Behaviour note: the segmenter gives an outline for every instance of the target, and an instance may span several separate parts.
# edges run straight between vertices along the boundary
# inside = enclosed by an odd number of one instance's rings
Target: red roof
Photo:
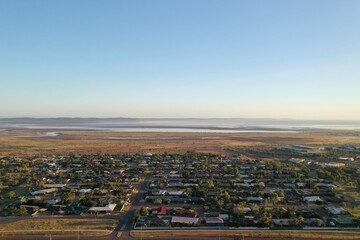
[[[167,211],[166,207],[162,207],[164,206],[158,208],[158,213],[161,212],[161,213],[166,214]]]
[[[157,208],[151,208],[152,213],[155,214],[153,213],[160,214],[158,213],[166,214],[167,212],[167,211],[166,207],[159,207]]]

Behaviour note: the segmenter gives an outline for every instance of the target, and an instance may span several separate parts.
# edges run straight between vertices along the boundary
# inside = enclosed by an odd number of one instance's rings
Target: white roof
[[[92,207],[87,211],[114,211],[115,208],[117,204],[109,204],[103,207]]]
[[[57,189],[53,188],[48,188],[50,189],[45,189],[31,192],[31,195],[35,195],[44,194],[51,193],[57,191]]]
[[[171,221],[175,223],[175,222],[182,223],[197,223],[199,220],[199,218],[184,217],[178,216],[173,216]]]
[[[324,201],[318,196],[307,196],[309,197],[304,197],[304,201],[309,202]]]
[[[207,217],[206,219],[205,217],[205,222],[209,224],[210,223],[224,223],[224,220],[222,218],[218,217]]]
[[[77,191],[80,193],[88,193],[92,191],[92,189],[88,188],[90,189],[81,189]]]
[[[314,186],[321,187],[327,187],[334,188],[337,187],[333,184],[323,183],[318,183]]]
[[[53,188],[62,188],[67,186],[67,184],[44,184],[44,187]]]
[[[327,209],[331,214],[335,215],[339,215],[347,211],[343,208],[341,207],[327,207]]]
[[[263,201],[263,198],[261,197],[248,197],[248,199],[247,197],[248,201]]]
[[[183,193],[183,191],[167,191],[168,195],[182,195]]]

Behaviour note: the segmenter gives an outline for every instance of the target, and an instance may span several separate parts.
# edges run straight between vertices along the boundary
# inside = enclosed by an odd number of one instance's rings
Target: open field
[[[21,220],[3,224],[0,224],[0,236],[28,234],[36,234],[34,235],[52,233],[57,235],[64,234],[74,234],[79,232],[79,234],[94,235],[99,236],[108,234],[112,232],[115,227],[117,222],[116,220],[108,219],[95,220],[93,219],[24,219],[26,220]]]
[[[17,154],[49,154],[75,152],[80,153],[116,153],[123,152],[134,153],[142,151],[148,151],[153,153],[166,151],[170,153],[184,152],[192,150],[225,154],[231,153],[230,149],[241,147],[274,147],[294,144],[323,145],[360,144],[360,132],[310,132],[288,133],[177,133],[173,132],[169,133],[151,132],[108,132],[74,131],[55,131],[61,134],[55,137],[40,135],[47,130],[20,130],[18,131],[0,131],[0,151],[2,155]]]
[[[144,231],[141,233],[140,231],[136,231],[131,232],[131,236],[137,239],[174,239],[172,240],[181,239],[198,239],[196,240],[205,239],[225,239],[232,240],[237,237],[240,239],[250,239],[254,240],[271,239],[305,239],[309,240],[316,239],[346,239],[351,240],[360,239],[360,232],[342,231],[308,231],[304,230],[300,231],[291,231],[287,230],[277,231],[273,230],[269,231],[263,230],[264,231],[258,230],[255,231],[251,230],[239,230],[219,231],[213,230],[215,231]]]
[[[112,231],[117,222],[116,220],[108,219],[95,219],[97,220],[91,219],[27,219],[21,220],[5,224],[0,224],[0,231],[15,230],[72,230],[76,229],[83,230],[87,230],[91,229],[96,230],[108,230]]]

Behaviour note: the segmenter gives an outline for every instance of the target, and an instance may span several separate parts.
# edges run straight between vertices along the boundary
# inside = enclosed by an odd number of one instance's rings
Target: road
[[[144,177],[144,181],[140,184],[138,186],[138,192],[132,195],[130,200],[131,204],[130,209],[123,215],[119,218],[119,223],[112,234],[105,237],[115,237],[115,235],[120,231],[124,231],[123,235],[120,239],[125,239],[129,238],[129,233],[132,229],[133,225],[133,221],[136,213],[139,209],[141,206],[140,202],[146,192],[147,188],[147,186],[149,183],[151,175],[151,173],[146,173]]]

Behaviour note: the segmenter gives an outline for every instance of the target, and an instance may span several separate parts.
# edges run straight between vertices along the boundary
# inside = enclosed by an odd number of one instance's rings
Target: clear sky
[[[360,119],[360,0],[337,0],[285,0],[281,1],[271,0],[216,0],[142,0],[113,1],[71,0],[0,0],[0,117],[161,117],[215,117],[321,119]]]

